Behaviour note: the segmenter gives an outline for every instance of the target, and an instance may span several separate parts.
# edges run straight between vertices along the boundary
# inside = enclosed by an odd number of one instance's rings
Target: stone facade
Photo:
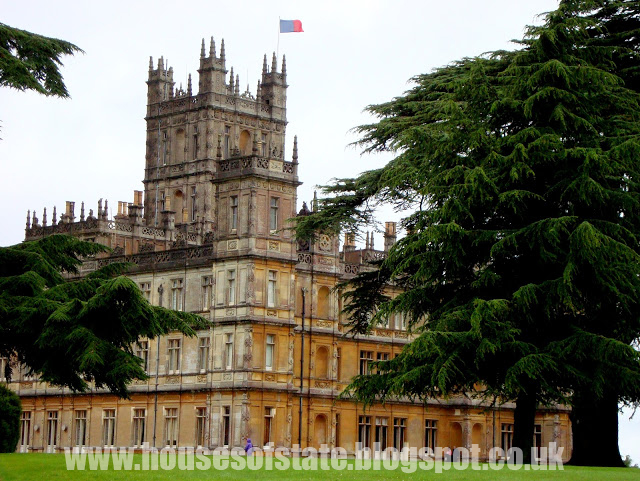
[[[190,76],[186,91],[175,87],[172,70],[160,58],[155,69],[150,61],[148,82],[147,137],[144,192],[135,191],[133,203],[119,202],[117,215],[110,219],[107,201],[86,215],[83,202],[78,219],[74,202],[69,202],[59,220],[54,207],[51,224],[28,213],[26,240],[63,232],[112,247],[111,255],[85,260],[82,275],[111,262],[132,262],[129,274],[153,304],[199,313],[211,321],[210,328],[189,339],[179,333],[144,341],[138,355],[147,360],[148,380],[133,383],[131,400],[123,400],[96,388],[81,396],[18,374],[9,385],[21,396],[24,408],[20,450],[54,450],[70,446],[139,446],[144,441],[156,446],[243,446],[250,437],[255,445],[292,446],[341,446],[353,453],[357,441],[395,446],[469,446],[478,443],[484,456],[492,446],[508,445],[513,422],[512,404],[489,408],[467,398],[435,399],[424,404],[404,400],[363,410],[361,405],[336,399],[352,377],[367,368],[367,361],[394,357],[411,338],[402,318],[395,318],[366,336],[347,337],[340,297],[333,287],[384,255],[395,240],[395,223],[386,223],[384,250],[374,250],[373,235],[361,250],[348,235],[340,252],[339,239],[321,235],[314,243],[296,243],[287,219],[309,213],[306,203],[297,215],[298,150],[295,138],[290,161],[285,159],[286,99],[286,65],[283,57],[279,72],[275,54],[269,68],[266,55],[256,93],[240,93],[238,77],[227,75],[224,40],[218,57],[212,38],[208,55],[202,42],[197,95],[193,93]],[[570,426],[565,408],[541,410],[537,415],[538,443],[556,442],[569,448]]]

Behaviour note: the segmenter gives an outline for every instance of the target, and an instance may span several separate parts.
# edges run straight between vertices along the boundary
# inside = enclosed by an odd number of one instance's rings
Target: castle
[[[237,76],[227,71],[224,39],[217,53],[213,38],[207,51],[202,40],[197,94],[193,89],[190,75],[186,90],[174,87],[173,70],[161,59],[149,65],[146,123],[147,127],[144,191],[135,191],[133,202],[118,202],[117,214],[110,219],[108,203],[100,201],[95,212],[68,202],[59,219],[55,207],[49,225],[45,209],[41,220],[29,212],[26,227],[26,241],[55,233],[65,233],[110,246],[112,253],[84,261],[82,275],[109,263],[127,261],[133,265],[129,274],[152,304],[199,313],[210,321],[210,327],[191,339],[179,333],[142,341],[136,353],[143,359],[150,379],[133,383],[129,400],[120,399],[99,388],[80,394],[48,385],[21,372],[9,385],[20,395],[23,407],[19,451],[52,451],[71,446],[155,446],[194,447],[243,446],[250,437],[256,446],[341,446],[352,454],[358,441],[367,446],[420,447],[480,445],[482,457],[494,446],[510,447],[513,433],[513,404],[489,407],[469,398],[434,399],[424,403],[401,400],[367,408],[337,397],[355,374],[369,372],[369,361],[393,358],[412,337],[400,315],[365,336],[347,336],[340,295],[333,288],[383,256],[396,239],[396,224],[385,223],[384,250],[374,250],[373,235],[362,249],[347,235],[341,251],[338,238],[321,235],[313,243],[295,242],[288,219],[310,213],[305,203],[297,213],[298,147],[295,137],[290,161],[285,158],[287,78],[285,57],[280,65],[274,53],[270,66],[265,55],[256,93],[241,92]],[[541,409],[536,416],[535,442],[539,446],[555,440],[559,446],[570,447],[570,427],[566,409]]]

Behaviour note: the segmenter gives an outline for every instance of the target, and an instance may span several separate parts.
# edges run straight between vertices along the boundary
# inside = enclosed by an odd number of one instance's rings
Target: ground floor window
[[[384,417],[376,417],[375,440],[377,450],[382,451],[387,448],[388,430],[388,418]]]
[[[196,446],[205,446],[206,421],[207,415],[206,408],[200,407],[196,409]]]
[[[437,444],[437,420],[429,419],[425,419],[425,447],[430,449],[434,451]]]
[[[393,446],[398,450],[403,450],[405,443],[406,429],[407,419],[405,418],[394,418],[394,441]]]
[[[501,428],[501,446],[505,453],[506,454],[508,450],[512,448],[513,442],[513,424],[502,423]]]
[[[51,447],[55,447],[57,444],[57,439],[58,417],[58,411],[48,411],[47,416],[47,446]]]
[[[535,457],[538,458],[540,457],[540,449],[542,445],[542,426],[538,424],[534,425],[534,434],[533,445],[535,448]]]
[[[146,412],[146,409],[142,408],[134,409],[133,416],[133,446],[142,446],[145,441]]]
[[[102,424],[103,432],[102,431],[103,438],[103,446],[113,446],[115,442],[115,409],[104,409],[103,412],[103,426]]]
[[[165,445],[170,446],[177,446],[178,422],[178,408],[165,408],[165,438],[166,440]]]
[[[20,445],[24,447],[29,447],[30,443],[31,412],[27,411],[23,411],[21,415],[21,434]]]
[[[230,427],[231,423],[231,419],[230,406],[224,406],[222,416],[222,444],[225,446],[230,446],[231,442],[231,438],[230,436],[231,432]]]
[[[86,438],[87,416],[87,410],[75,410],[74,429],[74,444],[77,446],[86,446]]]
[[[358,441],[361,445],[362,448],[371,448],[371,417],[362,415],[359,418]]]
[[[266,407],[265,409],[264,422],[264,426],[263,445],[267,445],[272,442],[272,424],[274,412],[274,409],[270,407]]]

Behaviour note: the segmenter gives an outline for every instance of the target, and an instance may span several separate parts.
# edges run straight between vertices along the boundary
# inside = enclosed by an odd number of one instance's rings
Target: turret
[[[174,84],[173,79],[173,73],[172,69],[166,70],[163,57],[159,58],[157,69],[153,70],[153,60],[150,56],[149,75],[147,83],[148,87],[148,98],[147,102],[149,107],[154,104],[168,100]],[[149,110],[148,115],[151,114],[151,110]]]
[[[224,41],[223,39],[221,45],[220,58],[216,57],[216,50],[214,38],[211,36],[208,56],[205,55],[204,39],[202,39],[200,58],[200,66],[198,70],[199,76],[199,94],[211,92],[220,93],[227,93],[224,91],[225,77],[227,72],[225,68],[225,56]]]
[[[286,62],[283,57],[283,72],[278,73],[277,68],[277,58],[274,51],[272,58],[271,72],[266,70],[266,56],[264,57],[261,87],[261,98],[266,104],[282,108],[286,108]]]
[[[396,230],[396,222],[385,222],[384,245],[384,251],[387,253],[396,241],[397,237]]]

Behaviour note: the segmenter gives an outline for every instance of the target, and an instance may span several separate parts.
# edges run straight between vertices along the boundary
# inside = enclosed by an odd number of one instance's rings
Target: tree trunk
[[[584,392],[574,395],[572,412],[570,418],[572,423],[573,443],[573,452],[569,464],[583,466],[625,467],[619,451],[618,438],[618,400],[615,394],[606,393],[603,397],[598,399],[589,392]]]
[[[516,401],[516,407],[514,413],[514,429],[513,446],[522,450],[523,456],[523,464],[531,464],[531,450],[533,446],[534,427],[535,415],[537,406],[537,402],[535,394],[528,394],[523,392],[518,397]],[[535,393],[532,389],[530,392]]]

